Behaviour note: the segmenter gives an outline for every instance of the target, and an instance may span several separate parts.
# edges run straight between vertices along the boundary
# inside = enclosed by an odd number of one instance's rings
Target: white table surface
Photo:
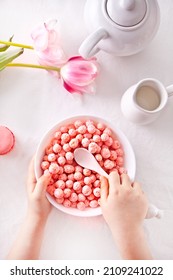
[[[129,139],[135,151],[137,162],[137,170],[136,179],[140,181],[151,202],[164,210],[164,216],[161,220],[155,219],[145,221],[145,228],[149,244],[155,259],[173,259],[173,139],[173,99],[169,101],[167,109],[157,121],[147,126],[139,126],[129,123],[122,115],[120,108],[120,100],[123,93],[128,87],[142,78],[151,77],[159,79],[166,85],[173,83],[173,38],[172,34],[173,18],[173,0],[158,0],[161,10],[161,23],[158,33],[150,45],[142,52],[133,56],[121,58],[101,52],[97,55],[101,68],[97,82],[97,91],[96,95],[72,96],[65,91],[60,82],[43,70],[25,69],[6,69],[0,73],[0,125],[5,125],[13,131],[16,137],[16,144],[14,150],[6,156],[0,156],[0,163],[0,258],[4,259],[24,219],[27,207],[27,201],[25,185],[28,164],[43,134],[53,125],[61,119],[80,114],[90,114],[104,117],[119,126]],[[65,51],[70,57],[78,54],[78,48],[88,33],[83,20],[84,0],[40,0],[36,1],[10,0],[1,0],[0,7],[0,39],[7,39],[9,35],[14,34],[14,41],[31,44],[30,34],[37,24],[55,17],[58,21],[57,27],[60,31]],[[114,244],[109,230],[102,216],[90,218],[81,218],[70,216],[53,209],[48,220],[40,257],[42,259],[120,259],[119,254]],[[17,60],[31,63],[36,61],[33,51],[27,51]]]

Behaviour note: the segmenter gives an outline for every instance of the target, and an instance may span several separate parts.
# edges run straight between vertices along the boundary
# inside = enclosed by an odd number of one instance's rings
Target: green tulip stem
[[[9,41],[1,41],[0,39],[0,44],[7,45],[8,46],[12,46],[19,47],[27,49],[32,49],[33,51],[34,47],[33,46],[20,44]]]
[[[16,63],[10,63],[5,66],[7,67],[24,67],[33,68],[42,69],[55,71],[60,72],[60,68],[59,68],[52,66],[45,66],[32,64]]]

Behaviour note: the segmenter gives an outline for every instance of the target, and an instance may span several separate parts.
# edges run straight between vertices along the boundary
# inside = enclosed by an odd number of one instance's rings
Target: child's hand
[[[34,159],[32,159],[32,160],[29,167],[27,183],[27,188],[29,204],[29,215],[33,215],[38,218],[40,218],[44,220],[47,219],[49,213],[51,209],[51,206],[47,198],[46,197],[46,189],[49,183],[50,179],[50,175],[44,175],[39,178],[37,182],[36,180],[34,170]]]
[[[141,188],[139,183],[135,182],[132,185],[128,176],[129,175],[123,174],[121,176],[121,183],[120,178],[117,172],[112,172],[109,176],[109,181],[104,177],[101,178],[101,206],[103,215],[111,230],[114,231],[118,235],[131,230],[135,230],[139,228],[142,224],[147,212],[148,206],[147,199]]]

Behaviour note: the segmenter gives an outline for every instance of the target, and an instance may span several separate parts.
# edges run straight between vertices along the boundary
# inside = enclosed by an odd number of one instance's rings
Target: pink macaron
[[[8,128],[4,126],[0,126],[0,155],[4,155],[10,152],[13,148],[15,143],[15,139],[14,135]]]

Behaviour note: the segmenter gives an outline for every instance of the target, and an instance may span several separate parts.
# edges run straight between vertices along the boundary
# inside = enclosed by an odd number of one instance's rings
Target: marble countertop
[[[172,124],[173,114],[173,99],[170,99],[166,110],[158,120],[148,126],[138,126],[127,121],[123,116],[120,109],[120,101],[123,94],[128,87],[141,79],[148,77],[157,78],[166,86],[173,83],[172,67],[173,63],[173,38],[172,33],[173,19],[172,15],[173,5],[173,0],[158,1],[161,11],[161,22],[159,30],[155,38],[145,50],[135,55],[128,57],[117,57],[101,52],[97,56],[100,66],[100,73],[97,79],[97,91],[95,95],[88,94],[81,96],[68,94],[57,79],[44,70],[24,69],[6,69],[0,73],[0,125],[5,125],[13,131],[16,137],[16,144],[14,150],[7,155],[0,157],[0,188],[1,192],[0,199],[0,259],[4,259],[10,247],[25,216],[27,207],[26,186],[27,169],[30,159],[34,153],[41,138],[45,132],[61,119],[80,114],[88,114],[103,117],[119,126],[128,138],[132,145],[136,156],[137,164],[136,179],[142,183],[143,188],[151,202],[164,210],[164,217],[160,219],[145,220],[145,230],[150,247],[155,259],[173,259],[173,165],[173,128]],[[51,0],[26,1],[18,0],[2,0],[0,12],[1,39],[6,39],[14,33],[14,41],[31,44],[30,34],[37,24],[52,18],[58,20],[57,27],[60,31],[62,43],[68,56],[77,55],[79,46],[88,33],[83,18],[84,0]],[[102,217],[82,218],[70,216],[57,210],[53,209],[50,215],[45,232],[40,259],[120,259],[119,254],[113,242],[110,231]],[[17,60],[21,61],[34,62],[35,58],[32,52],[28,50],[24,55]]]

